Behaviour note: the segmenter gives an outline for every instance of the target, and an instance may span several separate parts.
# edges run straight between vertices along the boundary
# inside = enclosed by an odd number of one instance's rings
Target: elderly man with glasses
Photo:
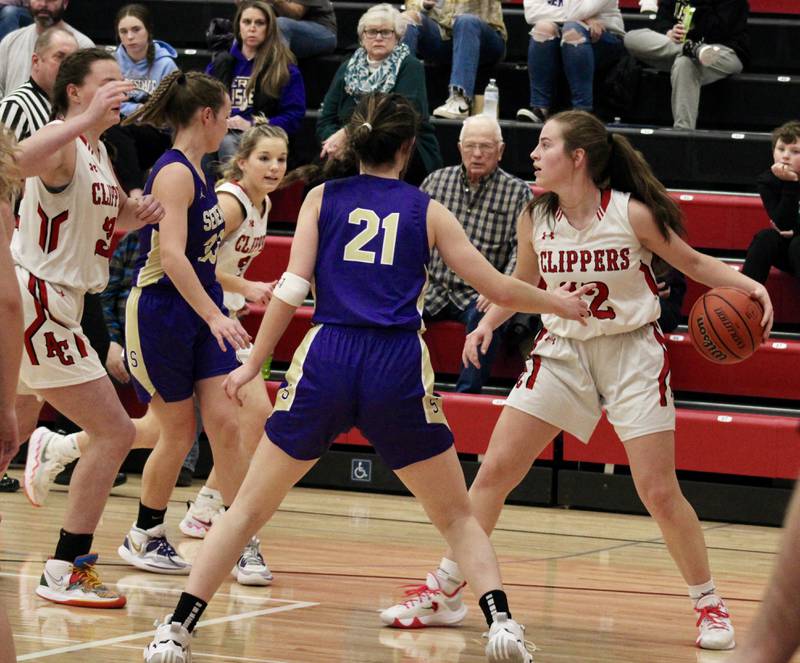
[[[532,192],[525,182],[498,167],[505,146],[497,119],[481,115],[471,117],[464,122],[459,140],[462,164],[434,171],[422,182],[421,189],[450,210],[458,218],[471,242],[497,270],[512,274],[516,261],[516,223],[518,217],[532,197]],[[447,267],[438,253],[434,251],[429,268],[429,283],[424,310],[425,318],[430,321],[457,320],[465,324],[467,333],[475,329],[489,303]],[[480,357],[480,369],[470,366],[462,369],[456,388],[460,392],[479,393],[489,376],[493,359],[502,334],[495,334],[486,354]]]

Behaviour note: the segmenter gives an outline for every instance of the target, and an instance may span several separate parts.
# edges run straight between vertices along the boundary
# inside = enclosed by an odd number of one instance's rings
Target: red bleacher
[[[796,479],[800,470],[800,421],[796,418],[772,415],[750,414],[706,410],[678,409],[676,435],[676,466],[679,470],[789,479]],[[627,465],[627,459],[623,446],[604,416],[587,446],[569,434],[564,434],[564,460]]]

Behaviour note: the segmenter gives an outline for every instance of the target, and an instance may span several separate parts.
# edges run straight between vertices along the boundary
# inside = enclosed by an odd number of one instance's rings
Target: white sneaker
[[[420,628],[428,626],[436,626],[455,625],[461,622],[467,614],[467,607],[463,604],[462,595],[466,583],[462,583],[454,592],[448,594],[440,587],[438,579],[434,574],[428,572],[425,585],[408,587],[405,592],[408,599],[382,611],[380,617],[384,624],[396,628]]]
[[[171,621],[172,615],[167,615],[162,623],[156,622],[157,628],[152,642],[143,650],[143,656],[145,663],[191,663],[191,635],[181,623]]]
[[[533,659],[531,651],[535,651],[535,646],[531,643],[527,643],[524,638],[524,627],[508,617],[505,611],[495,614],[494,621],[486,635],[489,639],[485,649],[486,659],[492,663],[532,663]]]
[[[156,573],[179,575],[188,575],[191,570],[191,564],[182,558],[167,540],[165,532],[165,527],[163,523],[152,528],[145,530],[132,526],[123,543],[118,549],[118,553],[122,559],[137,568]]]
[[[699,634],[696,640],[697,646],[703,649],[716,650],[727,650],[735,647],[735,634],[729,614],[722,599],[714,593],[701,598],[696,604],[695,609],[699,616],[696,625],[699,629]]]
[[[79,456],[79,452],[70,456],[68,450],[71,445],[65,440],[66,436],[55,433],[44,427],[39,427],[31,435],[29,441],[23,483],[24,492],[33,506],[38,507],[43,506],[56,475],[63,470],[66,465]]]
[[[451,119],[464,119],[468,117],[469,113],[469,104],[465,98],[460,94],[452,93],[445,103],[434,110],[433,115],[437,117]]]
[[[655,14],[658,10],[658,4],[657,0],[640,0],[640,13],[650,13]]]
[[[187,502],[188,510],[180,523],[179,528],[183,534],[190,537],[204,539],[213,522],[223,513],[224,509],[222,502],[198,493],[195,502]]]
[[[100,580],[95,567],[97,554],[88,554],[76,558],[73,562],[51,559],[47,561],[36,592],[38,596],[54,603],[71,606],[94,608],[123,608],[127,602],[125,597],[109,590]]]
[[[273,577],[260,551],[260,541],[254,536],[246,545],[242,554],[232,572],[232,574],[239,584],[250,586],[267,586],[271,584]]]

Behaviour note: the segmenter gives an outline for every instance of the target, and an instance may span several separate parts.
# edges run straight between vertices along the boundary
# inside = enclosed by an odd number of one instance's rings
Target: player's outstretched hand
[[[102,119],[111,111],[114,110],[118,113],[122,103],[128,99],[128,94],[136,88],[130,81],[110,81],[97,89],[88,108],[86,110],[88,120],[93,123]]]
[[[246,362],[230,373],[228,375],[223,382],[223,388],[228,398],[235,400],[240,406],[244,405],[238,395],[239,390],[243,385],[248,383],[258,375],[259,369],[257,366],[251,366],[250,362]]]
[[[0,477],[4,473],[13,458],[17,452],[19,447],[19,437],[17,420],[15,410],[13,406],[0,410]]]
[[[761,324],[764,330],[762,340],[767,341],[769,337],[773,324],[774,313],[770,298],[766,288],[759,283],[750,293],[751,298],[759,302],[762,307],[764,312],[762,317]]]
[[[251,338],[238,320],[234,320],[225,315],[220,311],[208,322],[210,330],[216,339],[222,351],[226,351],[226,340],[235,350],[244,349],[250,346]]]
[[[462,353],[462,362],[465,368],[471,364],[477,368],[480,368],[480,355],[485,355],[488,350],[492,340],[493,334],[493,330],[487,325],[479,324],[474,331],[467,335]]]
[[[590,284],[584,285],[571,292],[569,289],[570,285],[566,284],[554,291],[557,301],[556,314],[560,317],[570,320],[575,320],[584,326],[587,324],[585,319],[590,317],[589,307],[582,297],[595,289],[596,285]]]
[[[151,195],[147,194],[137,199],[137,205],[135,215],[138,221],[144,226],[150,224],[157,224],[163,219],[165,212],[161,203]]]

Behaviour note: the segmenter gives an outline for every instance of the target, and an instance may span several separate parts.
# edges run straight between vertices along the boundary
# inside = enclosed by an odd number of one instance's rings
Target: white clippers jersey
[[[269,198],[265,198],[265,205],[263,214],[257,209],[241,186],[235,182],[226,182],[219,185],[216,189],[217,193],[225,192],[234,195],[243,207],[246,213],[245,217],[237,230],[226,237],[221,244],[217,256],[217,268],[226,273],[242,277],[251,263],[252,259],[262,251],[266,241],[267,220],[270,208]],[[224,296],[224,304],[232,314],[244,307],[246,300],[242,294],[225,291]]]
[[[50,192],[38,176],[27,178],[19,212],[19,225],[12,238],[11,249],[14,261],[39,278],[53,284],[63,285],[79,291],[99,292],[105,289],[108,279],[108,265],[111,254],[111,242],[120,205],[119,187],[104,145],[99,145],[99,154],[94,152],[83,136],[75,139],[76,151],[75,171],[70,183],[60,192]]]
[[[595,289],[587,294],[591,315],[586,326],[551,314],[541,315],[544,328],[558,336],[582,340],[599,336],[625,333],[657,320],[661,312],[655,277],[651,269],[652,253],[640,244],[630,224],[628,217],[629,194],[605,189],[601,197],[601,203],[593,222],[580,232],[571,226],[560,208],[554,216],[537,211],[533,220],[533,247],[538,256],[540,272],[549,292],[556,289],[564,282],[572,282],[578,285],[595,284]]]

